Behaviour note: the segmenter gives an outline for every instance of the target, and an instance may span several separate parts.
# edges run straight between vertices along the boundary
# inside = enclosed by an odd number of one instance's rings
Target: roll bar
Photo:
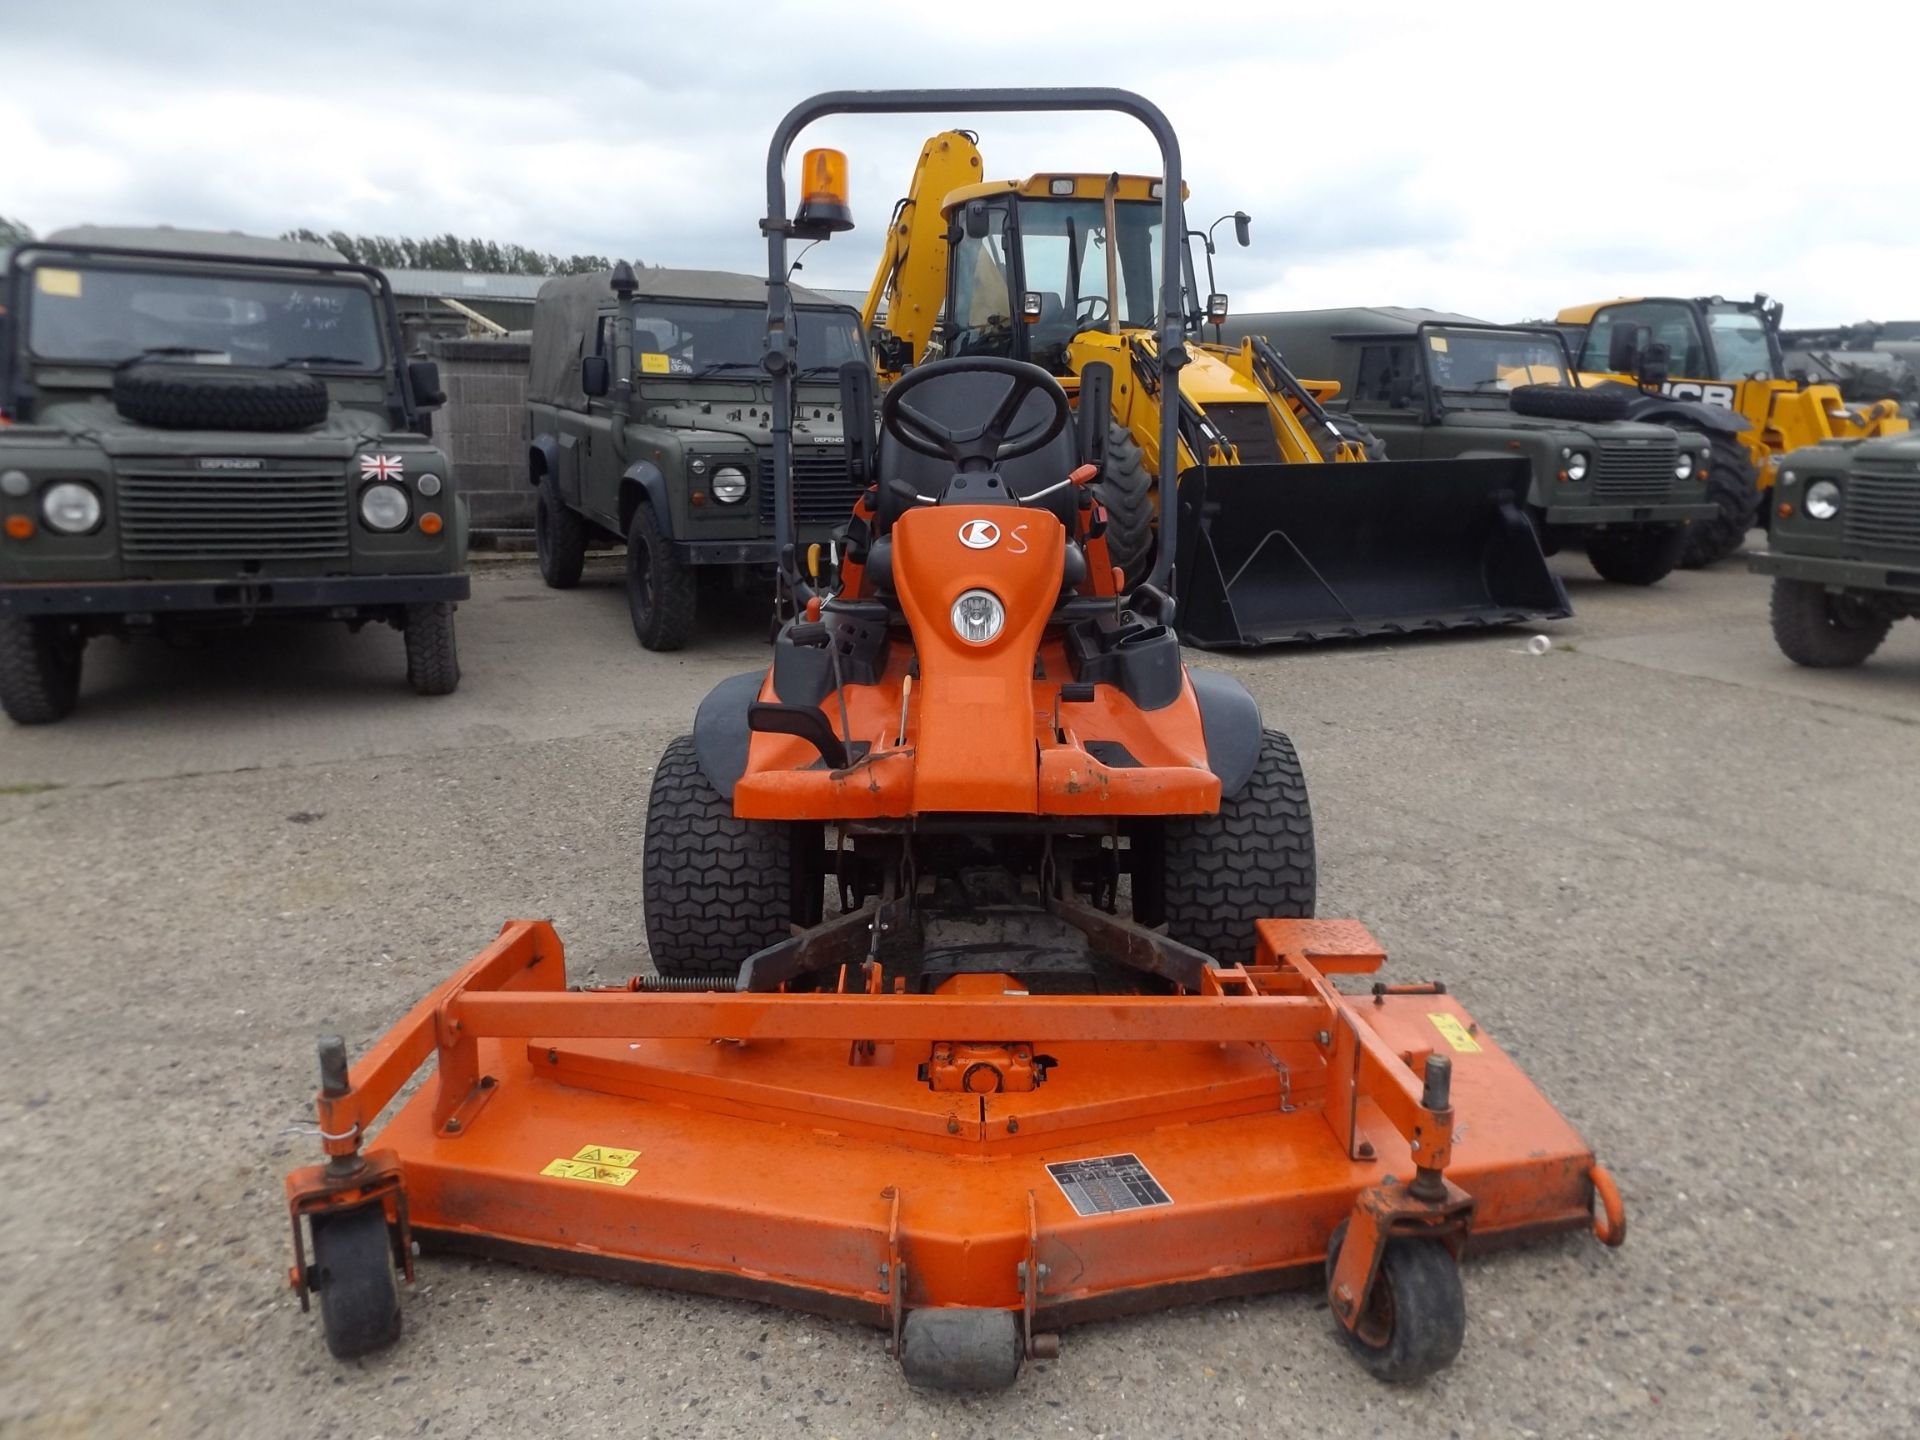
[[[1163,196],[1158,352],[1160,422],[1159,487],[1159,551],[1149,584],[1165,596],[1172,596],[1171,574],[1177,547],[1177,478],[1180,402],[1178,371],[1186,363],[1179,252],[1184,252],[1181,159],[1177,137],[1165,113],[1137,93],[1109,87],[1036,87],[825,91],[799,103],[779,122],[768,150],[766,214],[760,225],[768,240],[768,318],[764,366],[773,379],[771,434],[775,483],[775,538],[784,590],[802,602],[812,593],[799,569],[794,543],[791,379],[797,363],[797,330],[787,271],[787,242],[794,229],[788,213],[784,164],[799,131],[820,118],[838,114],[905,114],[968,111],[997,112],[1113,111],[1136,118],[1152,133],[1161,151]]]

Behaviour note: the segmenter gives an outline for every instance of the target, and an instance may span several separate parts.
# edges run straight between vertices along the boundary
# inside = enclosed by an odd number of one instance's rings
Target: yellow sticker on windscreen
[[[668,354],[655,352],[642,352],[640,359],[640,368],[643,374],[666,374],[672,372]]]
[[[1447,337],[1436,335],[1429,337],[1430,348],[1436,352],[1445,353],[1449,352],[1449,343]]]
[[[1454,1051],[1462,1053],[1479,1053],[1483,1047],[1455,1016],[1442,1012],[1429,1012],[1429,1019]]]
[[[41,294],[62,298],[82,298],[83,280],[81,272],[72,269],[40,267],[35,270],[36,288]]]

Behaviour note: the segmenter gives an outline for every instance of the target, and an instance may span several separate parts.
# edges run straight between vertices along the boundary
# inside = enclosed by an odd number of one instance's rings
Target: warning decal
[[[1171,1198],[1134,1154],[1123,1154],[1047,1165],[1048,1172],[1081,1217],[1171,1204]]]
[[[637,1171],[627,1167],[593,1164],[571,1159],[556,1159],[541,1170],[541,1175],[553,1178],[563,1178],[624,1187],[637,1175]]]
[[[1454,1051],[1462,1053],[1477,1053],[1483,1050],[1481,1045],[1455,1016],[1440,1012],[1429,1012],[1429,1019]]]
[[[624,1167],[632,1166],[640,1152],[636,1150],[591,1145],[583,1147],[572,1157],[575,1161],[593,1165]]]

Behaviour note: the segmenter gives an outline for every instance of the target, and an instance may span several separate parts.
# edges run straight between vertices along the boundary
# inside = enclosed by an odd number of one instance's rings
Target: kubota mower
[[[1468,1247],[1590,1226],[1610,1244],[1625,1230],[1618,1196],[1584,1141],[1438,984],[1382,985],[1346,996],[1331,977],[1375,973],[1385,958],[1359,923],[1312,919],[1315,870],[1308,797],[1294,751],[1232,679],[1185,670],[1172,628],[1171,534],[1148,581],[1120,594],[1065,395],[1045,370],[998,356],[927,363],[887,393],[877,446],[850,446],[860,490],[843,562],[826,585],[793,552],[788,242],[847,227],[843,157],[809,151],[803,205],[786,219],[784,157],[805,124],[835,112],[1108,109],[1140,119],[1163,151],[1163,235],[1181,234],[1178,142],[1157,108],[1119,90],[837,92],[802,103],[783,120],[768,156],[769,344],[783,614],[770,669],[721,683],[659,761],[643,854],[646,921],[656,974],[613,989],[569,986],[559,937],[543,921],[514,921],[349,1071],[340,1041],[323,1041],[319,1121],[328,1161],[288,1177],[298,1294],[318,1293],[329,1346],[350,1357],[393,1341],[416,1245],[778,1303],[879,1326],[913,1382],[960,1389],[1003,1386],[1077,1321],[1300,1283],[1324,1283],[1342,1334],[1376,1375],[1410,1379],[1450,1362],[1465,1328],[1458,1262]],[[1160,483],[1172,483],[1182,341],[1177,247],[1161,245]],[[842,378],[851,436],[870,435],[871,377],[857,367]],[[376,1120],[430,1056],[438,1069],[375,1134]]]

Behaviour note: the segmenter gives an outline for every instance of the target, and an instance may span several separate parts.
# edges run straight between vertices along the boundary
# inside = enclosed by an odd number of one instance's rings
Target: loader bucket
[[[1178,631],[1183,642],[1204,648],[1229,648],[1470,628],[1567,617],[1573,612],[1562,583],[1551,571],[1522,507],[1530,479],[1530,462],[1519,458],[1193,467],[1181,476]]]

